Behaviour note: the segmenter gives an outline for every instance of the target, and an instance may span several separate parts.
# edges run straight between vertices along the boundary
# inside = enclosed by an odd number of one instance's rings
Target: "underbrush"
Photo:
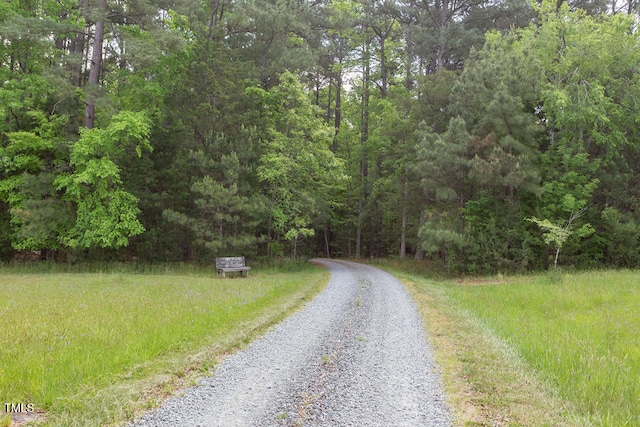
[[[203,276],[210,277],[215,274],[215,259],[213,258],[209,264],[201,263],[172,262],[162,263],[148,263],[140,262],[92,261],[77,263],[73,263],[42,261],[15,261],[0,263],[0,272],[7,274],[21,274],[95,273],[111,274],[120,273],[127,274],[160,275]],[[280,273],[285,272],[295,272],[312,268],[307,259],[303,258],[273,257],[258,257],[256,258],[247,258],[246,263],[254,271],[267,272],[271,271]]]

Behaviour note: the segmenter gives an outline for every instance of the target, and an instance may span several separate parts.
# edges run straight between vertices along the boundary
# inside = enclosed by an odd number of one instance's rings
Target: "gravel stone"
[[[204,378],[194,387],[166,401],[164,405],[147,414],[130,427],[261,427],[284,426],[369,427],[408,426],[443,427],[453,425],[439,381],[439,375],[414,304],[404,288],[393,276],[374,267],[344,261],[314,260],[330,269],[331,278],[327,288],[304,308],[240,351],[226,358],[214,371],[213,376]]]

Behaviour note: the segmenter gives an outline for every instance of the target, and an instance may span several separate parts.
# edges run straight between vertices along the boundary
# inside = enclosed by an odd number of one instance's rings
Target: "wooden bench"
[[[242,277],[243,272],[245,272],[247,278],[249,274],[249,271],[251,267],[245,266],[245,257],[216,257],[216,271],[224,278],[226,272],[240,272]]]

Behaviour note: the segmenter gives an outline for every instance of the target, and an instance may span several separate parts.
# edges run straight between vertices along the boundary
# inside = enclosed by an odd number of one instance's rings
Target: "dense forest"
[[[0,3],[0,253],[4,260],[37,254],[57,261],[116,260],[207,262],[214,256],[241,255],[250,256],[415,257],[471,273],[541,269],[555,264],[578,266],[637,266],[640,262],[640,42],[638,34],[638,4],[611,1],[439,0],[8,0]]]

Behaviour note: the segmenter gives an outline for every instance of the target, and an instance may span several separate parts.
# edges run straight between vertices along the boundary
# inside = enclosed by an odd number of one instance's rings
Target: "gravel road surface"
[[[161,407],[145,415],[132,427],[188,427],[334,426],[344,427],[451,426],[451,420],[439,382],[439,377],[415,307],[404,288],[393,276],[373,267],[341,261],[315,260],[330,269],[331,277],[328,287],[303,309],[245,348],[224,360],[216,369],[213,376],[202,379],[198,385],[169,400]]]

